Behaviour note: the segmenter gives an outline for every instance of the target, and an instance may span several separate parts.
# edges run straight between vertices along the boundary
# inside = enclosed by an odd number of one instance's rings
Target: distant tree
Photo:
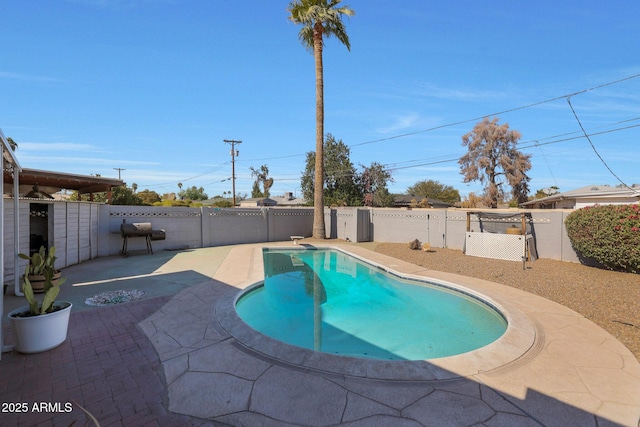
[[[196,186],[192,186],[192,187],[182,190],[178,194],[180,199],[193,200],[208,200],[208,195],[204,192],[204,188],[202,187],[197,188]]]
[[[94,193],[91,201],[91,194],[84,194],[80,195],[78,191],[74,189],[71,193],[68,198],[68,200],[75,201],[90,201],[101,203],[107,203],[107,195],[105,192],[101,193]]]
[[[181,200],[175,199],[173,200],[163,200],[159,202],[156,202],[152,205],[156,206],[171,207],[193,207],[194,204],[189,200]]]
[[[375,206],[380,207],[393,206],[394,202],[393,195],[390,194],[387,188],[387,182],[393,182],[392,174],[380,164],[375,161],[368,167],[361,165],[362,171],[359,176],[359,180],[363,197],[363,206]]]
[[[382,188],[375,191],[373,195],[373,206],[378,207],[391,207],[395,205],[395,199],[393,194],[391,194],[387,188]]]
[[[341,140],[337,140],[329,133],[324,143],[324,192],[323,201],[330,206],[357,206],[362,204],[362,194],[358,185],[356,170],[350,159],[350,150]],[[301,179],[301,190],[306,201],[314,200],[315,184],[315,165],[316,153],[308,151],[306,159],[306,166]]]
[[[486,207],[483,197],[478,196],[474,192],[470,192],[467,197],[466,197],[462,200],[461,207],[464,208],[473,208]]]
[[[137,183],[132,183],[131,188],[134,194],[135,192],[136,194],[138,186]]]
[[[272,186],[274,181],[273,178],[269,178],[269,170],[267,165],[262,165],[258,170],[250,166],[250,169],[252,176],[255,180],[252,189],[252,198],[270,197],[270,189]],[[260,184],[262,184],[263,191],[260,190]]]
[[[498,125],[499,118],[492,119],[486,118],[476,124],[473,130],[462,137],[462,145],[468,147],[468,153],[461,157],[459,162],[465,183],[478,180],[485,185],[483,197],[489,207],[496,208],[499,200],[503,198],[504,192],[501,187],[502,183],[499,179],[501,175],[512,188],[512,196],[522,203],[527,200],[529,178],[527,174],[531,167],[530,155],[526,155],[519,151],[516,147],[521,135],[518,131],[510,130],[508,124]]]
[[[440,200],[451,204],[455,204],[461,200],[459,192],[453,186],[446,185],[434,180],[423,180],[407,188],[407,194],[418,196],[425,198],[430,198]]]
[[[264,197],[263,193],[260,188],[259,181],[257,180],[253,182],[251,196],[253,198],[262,198]]]
[[[536,192],[533,198],[538,199],[550,196],[559,193],[559,187],[555,186],[551,186],[551,187],[539,189]]]
[[[352,16],[356,13],[347,6],[338,7],[342,0],[294,0],[289,5],[287,9],[290,14],[289,19],[296,24],[301,24],[302,28],[299,33],[299,39],[306,48],[313,51],[315,64],[316,98],[316,128],[315,177],[313,198],[314,202],[314,217],[312,234],[314,238],[325,239],[324,204],[324,169],[325,165],[324,158],[324,95],[323,58],[324,36],[329,37],[333,35],[350,50],[350,42],[342,19],[343,15]]]
[[[134,194],[136,194],[142,201],[144,205],[153,205],[153,204],[161,201],[162,200],[159,194],[154,191],[151,191],[147,189]]]
[[[230,200],[226,199],[219,199],[221,200],[216,200],[213,204],[213,206],[221,208],[228,208],[232,207],[232,203]]]
[[[525,173],[525,177],[519,181],[512,184],[512,189],[511,193],[512,199],[510,206],[515,207],[519,206],[519,204],[528,201],[528,196],[530,191],[529,184],[530,179]],[[531,167],[529,162],[529,169]]]
[[[132,205],[139,206],[143,204],[141,198],[136,195],[132,190],[132,189],[126,186],[119,186],[112,189],[112,194],[111,205]]]

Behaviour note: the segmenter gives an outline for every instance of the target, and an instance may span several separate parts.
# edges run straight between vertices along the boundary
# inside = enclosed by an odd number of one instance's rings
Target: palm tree
[[[313,238],[325,239],[324,206],[324,197],[323,193],[324,181],[324,156],[323,152],[324,134],[324,101],[323,96],[324,92],[322,55],[323,51],[323,36],[329,37],[333,35],[350,50],[350,44],[342,19],[342,15],[351,16],[356,14],[349,6],[338,7],[342,0],[294,0],[288,5],[289,18],[292,22],[303,25],[298,37],[306,49],[313,50],[315,62],[316,90],[316,145],[315,168]]]

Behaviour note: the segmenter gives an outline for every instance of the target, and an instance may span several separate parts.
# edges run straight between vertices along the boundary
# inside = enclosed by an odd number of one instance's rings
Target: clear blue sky
[[[19,144],[17,154],[22,167],[116,177],[121,167],[123,181],[161,193],[178,191],[177,185],[204,187],[210,197],[231,190],[231,157],[224,139],[242,140],[236,164],[236,192],[251,194],[250,168],[266,164],[274,181],[272,195],[291,191],[300,195],[300,175],[304,168],[305,153],[314,150],[315,126],[314,57],[298,42],[298,27],[287,20],[287,1],[157,0],[3,0],[0,4],[2,62],[0,66],[0,128]],[[330,38],[325,47],[325,130],[351,147],[351,161],[356,165],[378,162],[394,170],[390,191],[401,193],[417,181],[431,179],[456,187],[464,197],[469,191],[481,192],[480,183],[463,184],[457,159],[466,152],[460,140],[482,117],[494,114],[522,133],[521,150],[532,155],[531,191],[555,185],[564,191],[592,184],[619,184],[584,137],[566,99],[538,103],[640,74],[640,3],[633,1],[508,1],[346,0],[357,14],[346,22],[352,51]],[[639,150],[640,137],[640,77],[635,77],[573,96],[571,102],[598,153],[617,176],[627,184],[640,183]]]

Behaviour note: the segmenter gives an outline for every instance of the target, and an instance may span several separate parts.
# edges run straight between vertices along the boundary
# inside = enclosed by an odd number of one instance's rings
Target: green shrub
[[[162,201],[153,203],[153,206],[174,207],[190,207],[191,205],[191,201],[189,200],[164,200]]]
[[[224,199],[226,200],[221,200],[214,202],[212,206],[222,208],[229,208],[233,206],[232,202],[228,200]]]
[[[598,205],[577,210],[568,215],[565,221],[566,230],[572,245],[580,256],[594,261],[609,269],[640,273],[640,208],[637,203],[633,205]]]

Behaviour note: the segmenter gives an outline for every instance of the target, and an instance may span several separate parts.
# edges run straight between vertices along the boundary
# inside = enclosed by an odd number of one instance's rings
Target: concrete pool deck
[[[279,346],[252,334],[248,335],[225,309],[241,290],[263,279],[261,248],[268,245],[245,245],[134,257],[98,259],[66,269],[70,300],[78,292],[135,287],[156,289],[149,300],[73,313],[69,340],[56,349],[37,355],[4,354],[0,366],[0,399],[5,402],[76,399],[98,415],[102,425],[192,425],[274,426],[339,425],[361,426],[492,425],[527,426],[637,426],[640,415],[640,364],[627,348],[602,329],[575,312],[553,302],[516,289],[481,280],[437,272],[369,251],[361,246],[330,244],[401,273],[457,283],[485,295],[510,314],[516,334],[473,354],[418,363],[425,368],[416,372],[402,362],[383,366],[343,358],[344,365],[337,369],[335,359],[312,358],[302,349]],[[3,420],[16,425],[67,425],[79,415],[75,409],[73,414],[3,414]]]
[[[216,272],[213,281],[194,286],[180,293],[158,312],[139,324],[156,348],[164,369],[170,411],[235,425],[416,425],[563,425],[595,426],[612,425],[637,426],[640,414],[640,365],[630,351],[605,331],[580,315],[556,303],[516,289],[476,279],[431,271],[352,245],[344,247],[347,251],[402,273],[457,283],[486,295],[517,317],[518,336],[472,354],[419,363],[427,368],[408,379],[401,374],[414,362],[388,362],[382,371],[368,361],[354,364],[354,359],[346,358],[341,362],[331,358],[331,364],[346,364],[339,369],[309,356],[307,350],[286,346],[274,350],[271,342],[264,343],[260,337],[238,339],[233,327],[244,328],[235,323],[221,301],[232,301],[240,290],[263,279],[261,248],[267,245],[245,245],[232,249]]]

